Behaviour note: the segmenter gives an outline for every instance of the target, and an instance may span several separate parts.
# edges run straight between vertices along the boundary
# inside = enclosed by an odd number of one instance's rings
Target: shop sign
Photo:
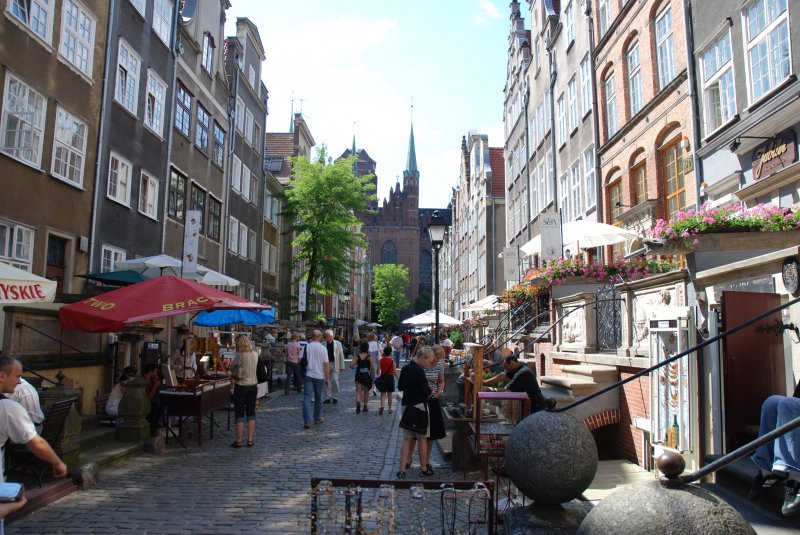
[[[786,130],[768,141],[753,151],[751,158],[753,175],[755,180],[761,180],[787,167],[797,161],[797,149],[794,131],[790,130]]]
[[[749,292],[758,293],[775,293],[775,287],[772,275],[763,275],[742,280],[732,281],[713,286],[713,290],[715,302],[721,302],[723,291]]]

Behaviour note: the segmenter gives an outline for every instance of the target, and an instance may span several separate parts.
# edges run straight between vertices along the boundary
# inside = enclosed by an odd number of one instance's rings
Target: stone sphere
[[[720,498],[704,489],[691,485],[678,489],[668,489],[655,480],[623,487],[611,494],[594,507],[584,519],[577,532],[580,535],[604,535],[646,533],[650,535],[667,534],[675,535],[679,534],[732,535],[756,533],[744,518],[732,507]]]
[[[540,411],[522,420],[511,432],[506,449],[505,467],[516,487],[527,497],[541,504],[560,504],[579,497],[593,481],[598,463],[598,454],[594,439],[584,424],[569,414]]]

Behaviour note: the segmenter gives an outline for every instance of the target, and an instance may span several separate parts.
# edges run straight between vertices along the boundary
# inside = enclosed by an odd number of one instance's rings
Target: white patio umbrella
[[[628,229],[593,221],[579,220],[566,223],[562,226],[562,235],[565,248],[577,246],[587,248],[618,244],[637,238],[638,234]],[[537,235],[520,248],[523,253],[528,256],[541,251],[541,236]]]
[[[196,280],[206,285],[224,287],[237,287],[241,284],[239,280],[233,278],[211,269],[204,266],[198,265],[197,268],[197,274],[200,275]]]
[[[56,294],[57,282],[43,278],[0,261],[0,305],[9,304],[20,304],[42,302],[53,302]]]
[[[382,324],[375,322],[370,322],[372,323],[367,323],[366,326],[370,328],[375,328],[382,327]]]
[[[116,270],[134,270],[149,278],[163,275],[165,270],[168,270],[166,274],[173,275],[179,275],[182,264],[181,260],[175,258],[165,254],[154,255],[154,256],[134,258],[121,261],[117,261],[115,266]]]
[[[435,324],[435,310],[429,310],[425,312],[407,319],[402,322],[403,324],[418,325],[431,325]],[[462,323],[462,321],[439,311],[439,325],[457,325]]]

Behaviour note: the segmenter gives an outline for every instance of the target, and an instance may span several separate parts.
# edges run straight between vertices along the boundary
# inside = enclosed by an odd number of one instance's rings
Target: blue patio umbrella
[[[266,324],[275,322],[275,316],[274,309],[255,310],[237,309],[218,309],[220,310],[206,311],[198,313],[194,320],[195,325],[206,327],[214,327],[239,323],[252,326]]]

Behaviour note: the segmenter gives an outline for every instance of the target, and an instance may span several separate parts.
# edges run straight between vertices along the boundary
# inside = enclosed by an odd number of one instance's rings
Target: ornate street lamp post
[[[443,244],[446,227],[445,221],[438,210],[433,212],[428,228],[430,240],[434,250],[434,282],[435,286],[434,295],[435,322],[434,327],[434,339],[433,344],[438,343],[439,339],[439,267],[439,253],[440,249]]]
[[[345,304],[345,309],[346,331],[343,337],[343,342],[348,342],[351,338],[351,333],[349,327],[349,322],[350,320],[349,315],[350,295],[350,291],[346,290],[343,295],[343,297]]]

